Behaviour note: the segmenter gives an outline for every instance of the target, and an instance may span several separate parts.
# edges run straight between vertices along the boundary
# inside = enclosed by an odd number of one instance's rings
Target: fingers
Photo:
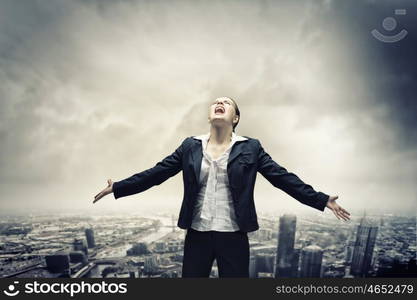
[[[345,220],[349,220],[350,219],[349,215],[350,217],[350,213],[343,208],[339,206],[339,214],[343,216]]]
[[[93,204],[99,200],[106,195],[105,190],[107,189],[104,189],[104,190],[94,196],[94,199]],[[108,185],[107,188],[111,186],[112,184],[112,180],[110,179],[107,180]]]
[[[340,217],[338,215],[336,210],[332,210],[332,211],[339,220],[340,220]]]
[[[340,211],[340,212],[346,219],[350,219],[350,216],[349,218],[350,214],[349,213],[343,210]]]
[[[103,197],[103,192],[98,193],[94,198],[96,199],[93,201],[93,204],[99,200]]]
[[[333,211],[340,221],[340,219],[342,219],[346,221],[350,219],[349,216],[349,214],[346,214],[344,210],[339,207],[340,208],[335,208]]]
[[[339,215],[344,219],[342,220],[348,221],[350,219],[348,215],[346,215],[343,211],[339,211]]]
[[[334,202],[332,202],[332,205],[327,206],[332,210],[335,215],[339,220],[342,219],[346,221],[350,220],[350,213],[343,208],[338,205]],[[336,200],[338,199],[338,195],[334,196],[331,196],[331,200],[335,201]]]
[[[350,213],[341,207],[340,208],[345,214],[350,215]]]

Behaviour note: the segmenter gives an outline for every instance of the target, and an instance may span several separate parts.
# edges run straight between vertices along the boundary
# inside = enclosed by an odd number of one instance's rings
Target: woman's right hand
[[[113,181],[110,179],[108,179],[107,182],[108,182],[108,186],[95,196],[94,199],[93,204],[99,200],[103,197],[113,192]]]

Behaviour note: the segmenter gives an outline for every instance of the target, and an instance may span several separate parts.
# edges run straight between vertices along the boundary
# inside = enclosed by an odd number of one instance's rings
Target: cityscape
[[[69,277],[74,278],[104,278],[108,277],[131,278],[180,278],[181,274],[184,241],[186,230],[177,227],[176,213],[164,212],[153,215],[142,216],[136,215],[102,215],[92,216],[60,214],[52,215],[4,216],[0,218],[0,277],[41,278]],[[374,215],[364,212],[361,216],[353,217],[350,222],[339,221],[333,215],[327,216],[322,214],[296,215],[291,213],[269,214],[259,212],[258,217],[260,230],[248,233],[250,245],[250,278],[308,277],[335,278],[376,277],[417,277],[416,252],[416,217],[390,214]],[[215,260],[209,278],[219,278]]]

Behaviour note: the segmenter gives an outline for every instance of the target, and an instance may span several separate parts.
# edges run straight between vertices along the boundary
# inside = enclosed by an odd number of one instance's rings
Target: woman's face
[[[237,122],[238,118],[235,109],[234,104],[232,100],[226,97],[220,97],[213,101],[209,108],[209,122],[212,124],[229,124],[233,127],[233,121]]]

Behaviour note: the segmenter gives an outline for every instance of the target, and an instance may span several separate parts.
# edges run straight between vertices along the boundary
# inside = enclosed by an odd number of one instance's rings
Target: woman
[[[209,277],[214,259],[218,264],[219,277],[249,277],[249,243],[247,233],[259,229],[253,195],[255,181],[257,172],[261,173],[269,182],[302,203],[322,211],[327,207],[332,211],[338,219],[349,220],[349,213],[335,202],[338,196],[331,196],[315,190],[295,175],[276,163],[264,150],[258,139],[235,135],[235,129],[240,119],[240,112],[236,102],[231,97],[222,97],[215,100],[209,108],[208,120],[210,124],[210,132],[203,135],[187,137],[175,151],[151,168],[117,182],[108,179],[108,186],[95,196],[94,203],[107,194],[114,193],[115,199],[141,192],[161,183],[183,170],[184,195],[178,222],[179,227],[187,230],[184,245],[184,253],[182,271],[182,277]]]

